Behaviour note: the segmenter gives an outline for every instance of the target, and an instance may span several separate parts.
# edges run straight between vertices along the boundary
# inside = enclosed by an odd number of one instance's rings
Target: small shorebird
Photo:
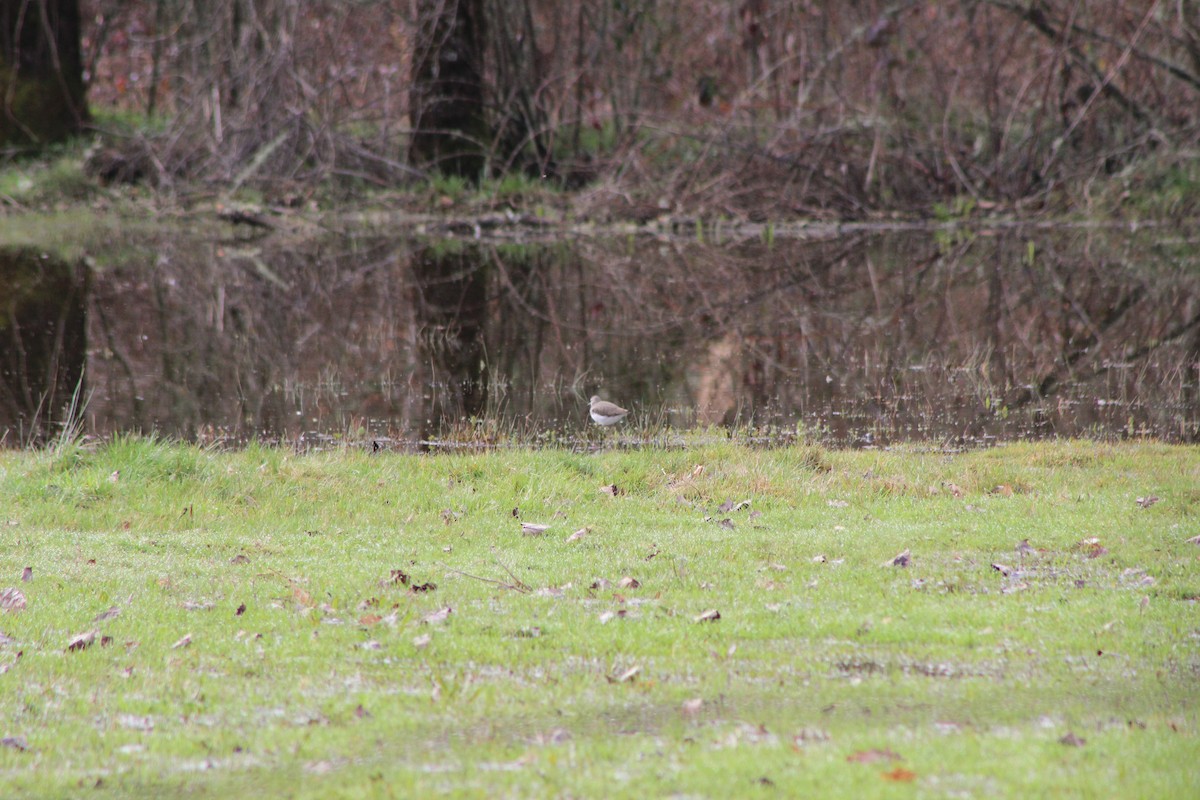
[[[601,400],[600,396],[593,396],[590,400],[590,416],[598,424],[605,427],[613,425],[621,421],[629,412],[625,409],[610,402]]]

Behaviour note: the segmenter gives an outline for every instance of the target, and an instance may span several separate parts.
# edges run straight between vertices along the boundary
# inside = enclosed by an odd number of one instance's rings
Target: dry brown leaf
[[[11,612],[19,611],[26,608],[27,604],[25,595],[19,590],[15,588],[10,587],[0,590],[0,609]]]
[[[171,649],[179,649],[188,647],[192,641],[190,633],[184,635],[171,646]]]
[[[377,624],[382,618],[382,616],[375,614],[365,614],[359,618],[359,624],[368,626]]]
[[[121,614],[121,608],[117,606],[113,606],[108,609],[98,614],[93,618],[92,622],[96,623],[116,618]]]
[[[641,666],[633,666],[614,678],[616,683],[622,683],[634,680],[641,670]]]
[[[890,771],[881,773],[881,775],[885,780],[897,782],[912,782],[917,778],[916,773],[901,767],[897,767]]]
[[[720,613],[715,609],[709,609],[693,617],[694,622],[712,622],[721,619]]]
[[[422,624],[435,625],[445,622],[449,617],[453,610],[451,607],[447,606],[429,613],[422,617],[420,621]]]
[[[100,631],[94,630],[75,634],[67,644],[67,651],[83,650],[96,643],[96,637],[100,635]],[[104,635],[101,639],[101,644],[107,644],[113,640]],[[108,642],[103,641],[108,638]]]
[[[880,761],[894,761],[902,759],[900,755],[886,748],[884,749],[873,749],[861,751],[857,751],[848,756],[846,760],[852,763],[872,763]]]

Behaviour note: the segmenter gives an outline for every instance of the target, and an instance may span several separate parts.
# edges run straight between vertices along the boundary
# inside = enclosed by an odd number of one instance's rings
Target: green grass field
[[[927,450],[834,451],[808,446],[754,449],[735,444],[579,453],[551,450],[427,456],[344,451],[305,455],[256,446],[232,453],[123,437],[93,450],[75,445],[0,453],[0,651],[0,797],[313,797],[1188,797],[1200,788],[1200,546],[1187,540],[1200,534],[1200,449],[1155,444],[1023,443],[960,455]],[[524,535],[521,522],[550,525],[541,535]]]

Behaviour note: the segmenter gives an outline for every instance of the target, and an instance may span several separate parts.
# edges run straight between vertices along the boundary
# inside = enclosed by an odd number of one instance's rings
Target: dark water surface
[[[77,263],[65,263],[32,248],[0,248],[0,438],[10,447],[57,435],[79,385],[84,433],[140,431],[205,442],[242,442],[254,437],[312,446],[333,437],[397,448],[466,440],[586,441],[586,398],[598,393],[633,410],[621,440],[656,437],[664,427],[731,426],[754,429],[767,439],[801,432],[836,445],[882,445],[908,439],[963,446],[1052,435],[1200,441],[1200,238],[1180,229],[1079,228],[861,233],[767,240],[760,235],[726,241],[631,234],[624,238],[400,238],[361,235],[292,240],[279,235],[204,237],[182,231],[132,235]]]

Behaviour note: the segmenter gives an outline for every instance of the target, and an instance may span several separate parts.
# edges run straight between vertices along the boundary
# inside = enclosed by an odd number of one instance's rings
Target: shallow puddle
[[[81,263],[62,263],[34,249],[0,249],[0,435],[8,447],[58,435],[74,397],[85,433],[148,432],[204,442],[240,443],[254,437],[315,446],[334,439],[405,448],[518,439],[532,444],[598,441],[587,415],[587,398],[597,393],[632,410],[622,428],[604,433],[627,443],[651,440],[666,427],[738,426],[771,441],[801,432],[835,445],[878,446],[902,440],[932,440],[952,447],[1049,436],[1156,437],[1175,442],[1200,440],[1200,248],[1194,236],[1166,229],[1014,228],[922,231],[727,238],[632,234],[623,238],[572,237],[549,241],[500,235],[447,239],[346,235],[296,242],[276,236],[207,238],[181,230],[131,236]]]

